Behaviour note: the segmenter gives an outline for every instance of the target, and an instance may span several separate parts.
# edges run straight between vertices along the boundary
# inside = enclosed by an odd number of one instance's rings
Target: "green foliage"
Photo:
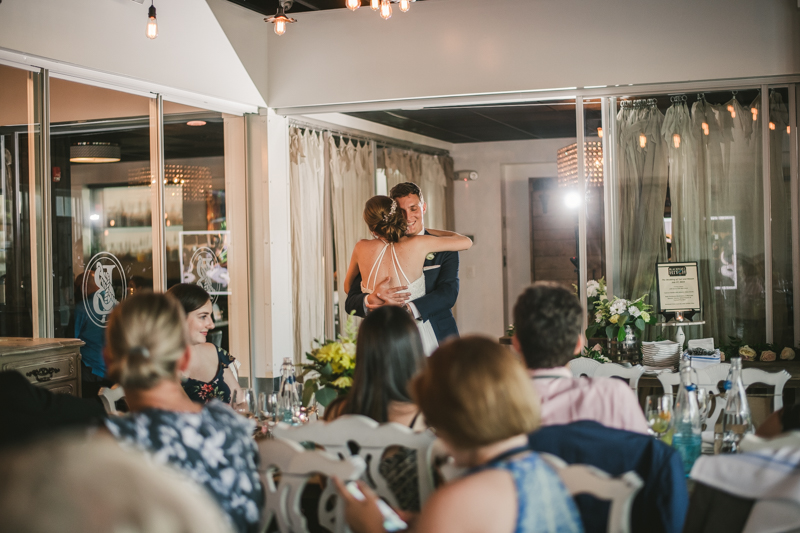
[[[309,406],[314,396],[317,402],[326,407],[338,396],[347,394],[352,386],[355,367],[356,343],[357,329],[353,318],[354,312],[348,316],[343,332],[336,341],[326,340],[322,342],[315,340],[317,347],[305,356],[311,363],[300,365],[303,369],[301,376],[309,376],[304,382],[302,401],[304,405]]]

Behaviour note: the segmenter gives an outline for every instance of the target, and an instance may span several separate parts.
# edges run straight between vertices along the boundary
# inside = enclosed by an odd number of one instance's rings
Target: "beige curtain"
[[[341,139],[338,147],[332,135],[329,139],[332,197],[332,208],[337,277],[336,281],[340,326],[344,325],[346,318],[345,304],[346,296],[343,285],[352,252],[356,243],[362,239],[370,238],[370,233],[363,219],[363,212],[366,201],[373,195],[374,172],[370,145]]]
[[[425,218],[425,226],[430,228],[443,229],[447,227],[447,189],[449,181],[445,173],[443,159],[438,156],[423,154],[409,150],[404,150],[389,148],[383,148],[383,159],[382,163],[386,173],[388,191],[401,182],[412,182],[417,184],[421,189],[427,205],[427,212]]]
[[[323,259],[324,225],[323,217],[324,181],[324,155],[322,133],[290,127],[290,203],[292,246],[294,326],[295,344],[295,362],[303,361],[305,353],[311,350],[313,339],[324,339],[325,299],[325,267]]]

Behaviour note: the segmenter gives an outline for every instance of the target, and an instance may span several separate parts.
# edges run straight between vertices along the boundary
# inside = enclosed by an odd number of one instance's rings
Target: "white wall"
[[[159,35],[154,41],[144,37],[149,5],[125,0],[26,0],[0,2],[0,56],[9,59],[17,51],[16,59],[41,67],[41,58],[62,66],[63,71],[83,70],[88,79],[96,73],[106,74],[108,78],[119,77],[119,83],[139,81],[176,90],[256,107],[265,105],[263,99],[207,3],[199,0],[171,0],[157,3]],[[256,48],[262,41],[253,33],[252,44]],[[265,84],[263,72],[255,78]],[[234,17],[222,17],[229,23]]]
[[[555,88],[733,78],[800,73],[800,21],[796,0],[680,0],[658,1],[624,0],[430,0],[414,3],[407,14],[398,11],[386,22],[368,8],[302,13],[283,36],[269,35],[269,107],[280,107]]]
[[[549,139],[543,140],[456,144],[451,152],[456,170],[476,170],[479,174],[478,181],[454,182],[455,218],[456,232],[475,236],[475,243],[469,251],[461,253],[460,292],[456,307],[458,327],[461,334],[479,333],[495,337],[501,336],[505,330],[503,307],[501,191],[501,182],[504,172],[508,182],[507,197],[516,196],[515,202],[506,207],[511,213],[508,230],[511,244],[516,244],[517,248],[510,257],[509,268],[512,272],[509,287],[509,305],[512,306],[520,289],[528,284],[522,280],[530,271],[530,239],[524,236],[528,234],[527,177],[555,177],[557,149],[572,143],[575,139]],[[530,171],[539,175],[526,175]]]

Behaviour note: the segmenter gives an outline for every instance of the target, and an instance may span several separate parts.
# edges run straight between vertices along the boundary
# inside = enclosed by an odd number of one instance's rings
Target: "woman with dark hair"
[[[356,365],[353,385],[348,395],[330,404],[325,414],[327,421],[346,414],[358,414],[367,416],[380,423],[396,422],[416,430],[425,428],[418,409],[411,399],[407,386],[411,378],[424,367],[425,358],[419,333],[413,319],[399,307],[385,306],[369,314],[360,326],[356,346]]]
[[[212,316],[213,308],[209,294],[200,285],[181,283],[170,288],[167,292],[179,301],[186,315],[187,327],[191,352],[191,356],[188,368],[183,373],[183,387],[190,399],[201,404],[216,398],[226,403],[231,403],[232,392],[238,388],[238,383],[230,367],[236,361],[227,351],[207,341],[208,332],[215,327]]]
[[[348,395],[331,403],[326,410],[325,419],[329,421],[344,415],[354,414],[367,416],[380,423],[395,422],[419,432],[426,429],[424,419],[408,392],[408,384],[414,375],[425,368],[426,360],[419,332],[414,320],[401,308],[394,306],[385,306],[374,311],[365,318],[359,329],[356,347],[356,364],[353,385]],[[416,450],[400,447],[393,447],[381,459],[379,471],[386,480],[402,510],[419,512],[420,505]]]
[[[365,239],[358,242],[354,248],[344,283],[344,289],[347,294],[351,285],[359,273],[364,281],[361,287],[363,293],[372,293],[381,280],[388,281],[390,287],[401,286],[409,292],[409,301],[413,301],[427,294],[423,268],[426,258],[430,254],[439,252],[468,250],[472,245],[472,241],[468,237],[449,231],[428,229],[425,235],[407,235],[408,225],[404,211],[398,207],[397,201],[386,196],[375,196],[366,202],[363,219],[376,239]],[[425,352],[428,356],[439,345],[432,327],[428,321],[420,321],[417,325],[420,331]]]

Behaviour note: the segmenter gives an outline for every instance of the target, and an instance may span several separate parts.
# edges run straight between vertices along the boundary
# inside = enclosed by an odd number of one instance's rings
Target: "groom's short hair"
[[[524,291],[519,297],[515,305],[513,314],[515,334],[527,366],[531,369],[550,368],[562,366],[574,357],[574,351],[578,338],[581,333],[583,310],[577,297],[569,290],[563,286],[553,282],[537,282]]]
[[[412,194],[417,195],[421,202],[424,203],[424,199],[420,187],[416,184],[412,182],[404,182],[396,185],[390,190],[390,198],[395,199],[402,198]]]

